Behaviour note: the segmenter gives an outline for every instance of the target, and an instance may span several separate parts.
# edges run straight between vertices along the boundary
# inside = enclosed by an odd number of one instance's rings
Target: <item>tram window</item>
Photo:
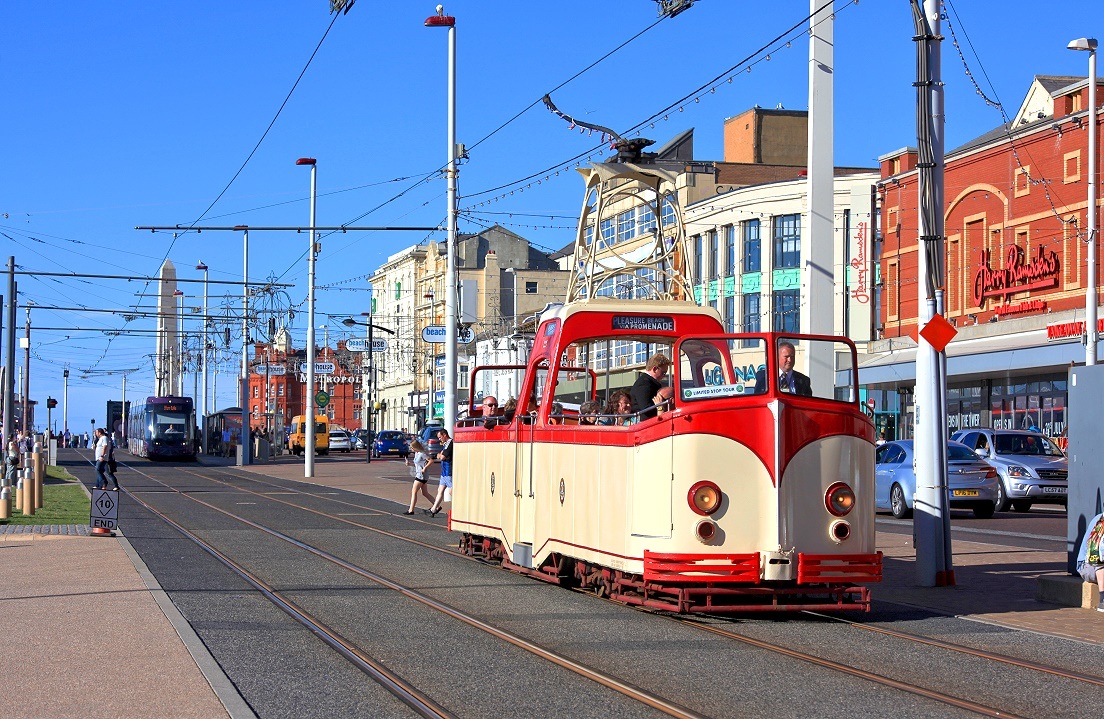
[[[679,345],[678,400],[694,400],[755,394],[757,390],[756,373],[765,366],[765,342],[759,339],[749,341],[750,346],[744,348],[745,341],[700,339],[690,339]]]

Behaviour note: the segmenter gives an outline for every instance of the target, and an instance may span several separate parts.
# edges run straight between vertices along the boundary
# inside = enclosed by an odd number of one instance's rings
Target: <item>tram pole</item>
[[[916,580],[922,586],[946,586],[955,584],[947,502],[946,413],[946,344],[955,333],[943,317],[944,279],[944,92],[941,78],[940,33],[940,1],[934,0],[911,0],[916,27],[917,57],[917,106],[919,239],[918,272],[918,325],[914,422],[916,474],[917,480],[914,514],[914,530],[916,553]]]

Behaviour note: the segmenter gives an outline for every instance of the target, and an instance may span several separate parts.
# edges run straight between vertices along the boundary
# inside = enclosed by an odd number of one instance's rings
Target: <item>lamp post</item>
[[[306,384],[307,394],[305,411],[306,417],[306,432],[304,452],[304,478],[314,477],[315,425],[315,383],[314,360],[315,334],[315,255],[316,251],[315,232],[315,221],[317,192],[316,177],[316,160],[312,158],[299,158],[296,162],[296,166],[309,166],[311,171],[309,247],[308,256],[308,323],[306,344],[307,370]]]
[[[242,353],[240,371],[240,389],[241,425],[239,441],[239,455],[237,463],[242,466],[251,464],[248,438],[249,434],[248,404],[249,396],[248,343],[249,339],[248,322],[248,308],[249,288],[248,281],[249,231],[247,227],[243,227],[243,284],[242,307]]]
[[[1096,78],[1096,58],[1097,40],[1093,38],[1079,38],[1069,42],[1067,48],[1071,50],[1089,52],[1088,69],[1088,171],[1087,194],[1087,268],[1088,280],[1086,292],[1086,366],[1096,365],[1097,357],[1097,273],[1096,208],[1097,198],[1096,183],[1097,161],[1096,137],[1097,133]]]
[[[457,178],[456,109],[456,30],[454,17],[444,15],[443,6],[438,5],[438,15],[428,17],[424,24],[428,27],[448,27],[448,98],[447,121],[448,162],[447,177],[447,265],[445,310],[446,316],[445,359],[445,388],[443,425],[451,434],[454,430],[456,414],[457,348],[457,270],[456,266],[457,220]]]
[[[67,417],[67,401],[68,387],[69,369],[63,369],[63,437],[68,430]]]
[[[208,266],[200,260],[195,269],[204,272],[204,284],[202,334],[201,338],[202,350],[201,358],[202,372],[202,386],[201,415],[202,419],[200,432],[201,436],[201,447],[204,454],[208,452],[208,432],[206,420],[208,413],[207,399],[208,393],[207,382],[208,364],[207,366],[208,343]]]
[[[373,332],[375,328],[393,336],[395,332],[383,326],[377,326],[372,323],[372,313],[361,313],[367,317],[367,322],[358,322],[351,318],[343,319],[343,324],[348,327],[361,326],[367,326],[367,348],[369,363],[369,390],[362,403],[367,408],[366,417],[366,427],[369,439],[366,454],[366,462],[370,464],[373,440],[372,431],[372,418],[374,410],[371,399],[372,389],[375,383],[374,342]]]

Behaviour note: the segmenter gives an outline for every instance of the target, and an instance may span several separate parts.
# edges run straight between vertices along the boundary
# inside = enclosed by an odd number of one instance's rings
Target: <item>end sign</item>
[[[90,527],[95,528],[100,528],[112,530],[117,529],[118,525],[119,492],[113,491],[93,489],[90,513]]]

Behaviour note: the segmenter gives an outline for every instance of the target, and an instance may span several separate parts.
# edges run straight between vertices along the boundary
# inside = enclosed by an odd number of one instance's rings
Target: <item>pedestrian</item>
[[[63,446],[67,448],[70,447],[71,439],[71,435],[69,430],[65,429],[63,436]]]
[[[221,438],[223,454],[224,457],[230,457],[232,444],[231,443],[232,434],[229,428],[224,428]]]
[[[1093,583],[1097,585],[1101,593],[1101,600],[1097,607],[1097,611],[1104,612],[1104,514],[1097,514],[1087,525],[1084,539],[1081,545],[1076,564],[1076,570],[1086,582]]]
[[[109,434],[105,428],[100,430],[107,438],[108,442],[106,462],[107,460],[107,473],[111,480],[114,486],[112,487],[113,491],[119,491],[119,486],[116,474],[117,468],[117,463],[114,455],[115,443],[113,433]],[[104,487],[106,490],[106,481]]]
[[[428,455],[425,447],[417,438],[410,442],[409,448],[414,454],[413,458],[404,458],[405,463],[411,467],[410,471],[414,479],[409,507],[404,514],[413,515],[420,491],[432,504],[435,499],[428,489],[427,484],[426,471],[433,460]]]
[[[94,488],[98,490],[103,490],[107,488],[108,481],[105,472],[108,467],[108,457],[110,453],[110,442],[104,430],[98,428],[94,430],[95,444],[94,449],[95,469],[98,477]]]
[[[442,428],[437,433],[442,448],[437,458],[441,461],[441,475],[437,495],[428,513],[433,517],[440,512],[444,501],[451,501],[451,491],[453,486],[452,475],[452,462],[453,442],[448,431]]]
[[[18,445],[18,434],[14,433],[6,445],[4,456],[5,484],[9,486],[15,486],[18,481],[18,473],[21,466],[21,456]]]

